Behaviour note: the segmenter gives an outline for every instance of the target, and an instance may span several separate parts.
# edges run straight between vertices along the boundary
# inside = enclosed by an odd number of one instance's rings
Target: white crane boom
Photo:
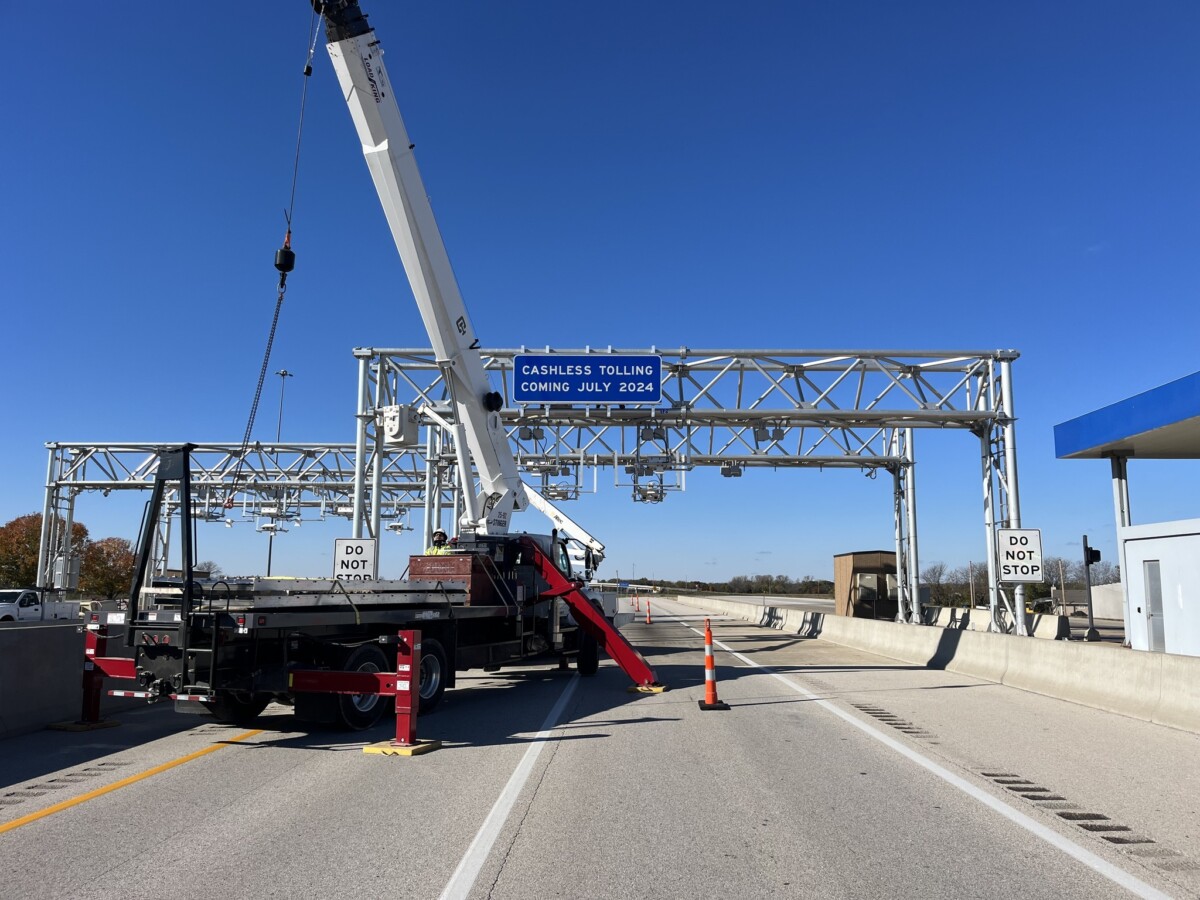
[[[591,549],[597,563],[603,555],[603,545],[522,481],[499,415],[504,398],[492,390],[484,369],[479,345],[449,261],[383,61],[383,50],[355,0],[312,0],[325,17],[329,53],[381,203],[454,406],[454,434],[466,510],[459,531],[491,535],[508,534],[512,512],[524,510],[535,497],[535,506],[558,524],[568,524],[572,536]],[[473,474],[463,447],[469,448],[480,483],[478,496],[472,494]]]
[[[507,533],[511,511],[526,507],[519,474],[498,414],[499,396],[493,398],[478,349],[479,344],[468,316],[413,153],[413,149],[383,62],[383,50],[355,2],[324,3],[330,57],[363,148],[363,153],[454,406],[457,446],[468,446],[481,482],[479,497],[471,497],[471,470],[462,471],[467,510],[463,526],[490,535]]]

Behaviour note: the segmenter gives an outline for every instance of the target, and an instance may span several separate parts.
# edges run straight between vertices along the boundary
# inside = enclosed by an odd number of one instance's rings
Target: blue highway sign
[[[662,378],[661,357],[657,355],[599,355],[518,354],[514,358],[513,401],[520,404],[593,404],[660,403],[662,394]]]

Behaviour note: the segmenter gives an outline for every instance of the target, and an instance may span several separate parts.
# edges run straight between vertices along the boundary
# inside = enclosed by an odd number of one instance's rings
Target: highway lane
[[[628,694],[624,675],[608,663],[594,680],[533,668],[465,678],[438,713],[421,721],[421,736],[441,738],[446,748],[423,757],[398,759],[362,754],[362,743],[387,737],[386,727],[366,734],[296,732],[285,709],[273,706],[254,734],[232,729],[198,718],[192,727],[103,755],[109,735],[32,735],[0,743],[3,755],[54,742],[99,742],[96,754],[11,786],[0,797],[36,788],[18,805],[0,806],[0,822],[11,821],[212,746],[219,749],[0,835],[0,895],[16,897],[267,896],[668,897],[1129,896],[1118,883],[1149,885],[1173,896],[1200,896],[1195,860],[1196,737],[949,674],[907,667],[852,650],[716,619],[718,649],[719,690],[729,712],[702,712],[703,660],[696,610],[655,599],[655,622],[625,628],[673,689],[662,695]],[[1059,811],[1101,815],[1154,843],[1120,847],[1059,817]],[[1017,775],[1066,799],[1034,803],[983,772]],[[947,781],[869,732],[873,731],[962,779],[979,797]],[[1000,801],[1050,834],[1041,836],[986,805]],[[560,723],[543,743],[533,740],[566,694]],[[1124,772],[1131,755],[1150,761],[1156,771]],[[1068,854],[1071,845],[1100,860],[1100,872]],[[141,714],[185,721],[165,709]]]

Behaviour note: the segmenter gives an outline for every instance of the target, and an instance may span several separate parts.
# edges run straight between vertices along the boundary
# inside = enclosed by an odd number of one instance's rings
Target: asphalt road
[[[729,711],[704,711],[702,621],[694,609],[655,599],[653,624],[639,620],[624,629],[672,690],[656,695],[627,693],[628,679],[608,661],[594,679],[540,668],[469,674],[419,726],[420,736],[444,741],[442,750],[410,759],[363,754],[362,745],[391,736],[386,725],[367,733],[299,732],[284,707],[271,707],[254,729],[231,728],[157,707],[126,713],[117,728],[79,734],[45,732],[0,742],[6,785],[0,791],[0,898],[358,897],[587,898],[821,897],[888,898],[1200,896],[1200,737],[947,673],[916,668],[827,643],[714,618],[719,694]]]

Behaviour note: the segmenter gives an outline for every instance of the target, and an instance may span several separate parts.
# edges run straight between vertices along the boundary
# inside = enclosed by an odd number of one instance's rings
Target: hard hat
[[[444,537],[448,536],[443,529],[439,528],[433,531],[432,536],[440,535]]]

